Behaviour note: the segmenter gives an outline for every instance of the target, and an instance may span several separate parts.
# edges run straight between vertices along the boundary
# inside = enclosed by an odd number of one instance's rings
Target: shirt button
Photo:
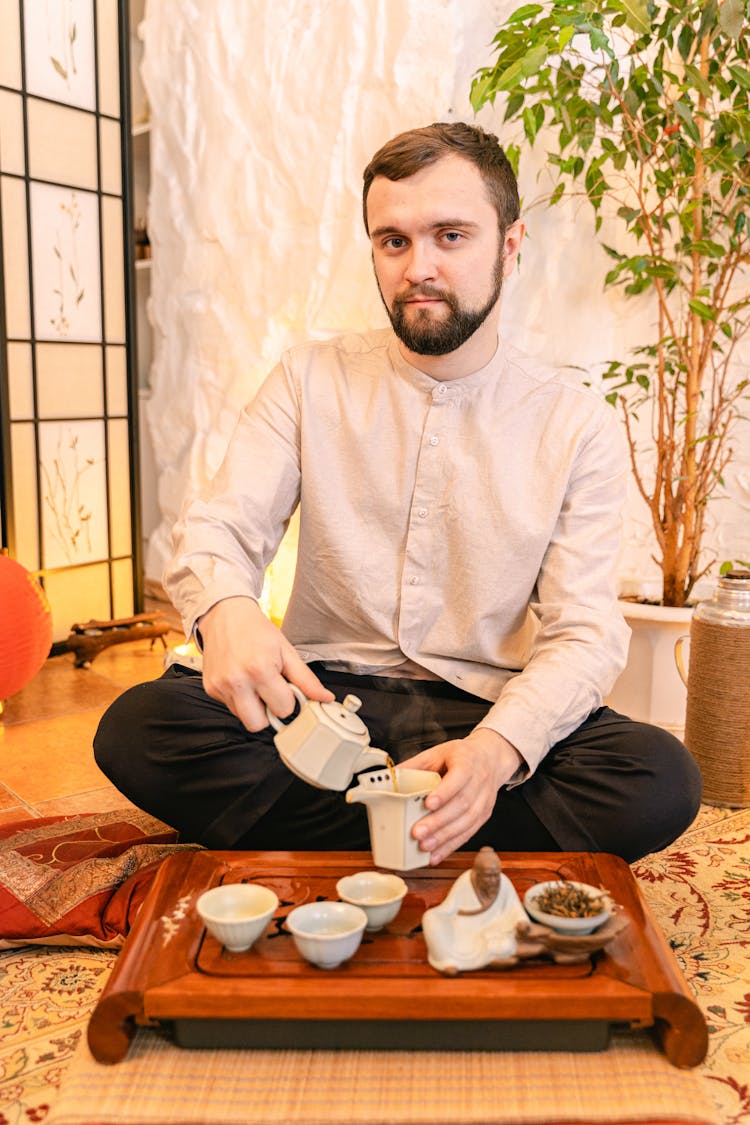
[[[437,436],[433,435],[429,438],[429,442],[431,446],[435,446],[439,444],[439,440],[440,440]]]
[[[438,389],[438,393],[442,395],[444,395],[447,393],[447,389],[445,385],[441,384],[439,388]]]
[[[423,519],[427,517],[428,513],[428,509],[423,507],[418,510],[418,516]]]
[[[413,575],[409,579],[409,584],[413,586],[418,584],[419,580],[418,577]]]

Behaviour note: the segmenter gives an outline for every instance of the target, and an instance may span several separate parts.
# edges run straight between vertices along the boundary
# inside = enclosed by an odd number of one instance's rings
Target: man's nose
[[[429,247],[416,241],[411,244],[404,272],[404,278],[410,284],[414,285],[435,278],[437,270],[434,256]]]

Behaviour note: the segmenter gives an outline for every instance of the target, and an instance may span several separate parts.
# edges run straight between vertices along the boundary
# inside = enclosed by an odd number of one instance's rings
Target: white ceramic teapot
[[[274,742],[285,765],[300,778],[317,788],[342,791],[350,784],[355,773],[370,767],[387,765],[389,758],[385,751],[370,747],[367,727],[356,714],[362,703],[355,695],[347,695],[342,704],[337,702],[323,703],[309,700],[298,687],[289,684],[300,705],[299,715],[286,724],[266,708],[269,721],[276,731]]]

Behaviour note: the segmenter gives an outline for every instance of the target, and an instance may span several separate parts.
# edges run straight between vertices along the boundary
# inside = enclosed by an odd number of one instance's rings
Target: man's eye
[[[405,243],[405,239],[397,236],[393,236],[385,240],[384,245],[386,248],[395,249],[400,249],[404,247]]]
[[[444,233],[444,239],[450,243],[456,243],[463,238],[462,233],[455,231],[449,231]]]

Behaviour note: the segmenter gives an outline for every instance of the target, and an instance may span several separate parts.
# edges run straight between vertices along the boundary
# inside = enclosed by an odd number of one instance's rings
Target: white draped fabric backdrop
[[[362,170],[376,149],[398,131],[440,120],[473,120],[504,137],[501,106],[474,116],[468,99],[473,72],[492,61],[492,38],[501,21],[518,5],[508,0],[148,0],[140,33],[144,44],[141,74],[151,107],[151,188],[148,223],[153,250],[151,310],[155,349],[144,419],[156,458],[159,516],[146,553],[146,576],[158,580],[169,552],[170,530],[185,498],[217,469],[239,408],[251,397],[283,349],[301,340],[386,324],[373,278],[360,204]],[[591,212],[581,205],[529,206],[545,185],[537,179],[544,162],[539,141],[537,150],[524,150],[520,178],[528,228],[520,271],[509,279],[503,299],[503,332],[511,342],[556,364],[573,364],[595,372],[606,359],[620,357],[649,330],[651,311],[601,287],[608,260],[595,242]],[[750,558],[750,426],[742,424],[724,496],[711,505],[709,545],[719,558]],[[627,515],[620,571],[623,590],[659,586],[648,513],[633,489]],[[294,563],[294,536],[289,535],[274,569],[272,597],[278,608],[286,596]]]

